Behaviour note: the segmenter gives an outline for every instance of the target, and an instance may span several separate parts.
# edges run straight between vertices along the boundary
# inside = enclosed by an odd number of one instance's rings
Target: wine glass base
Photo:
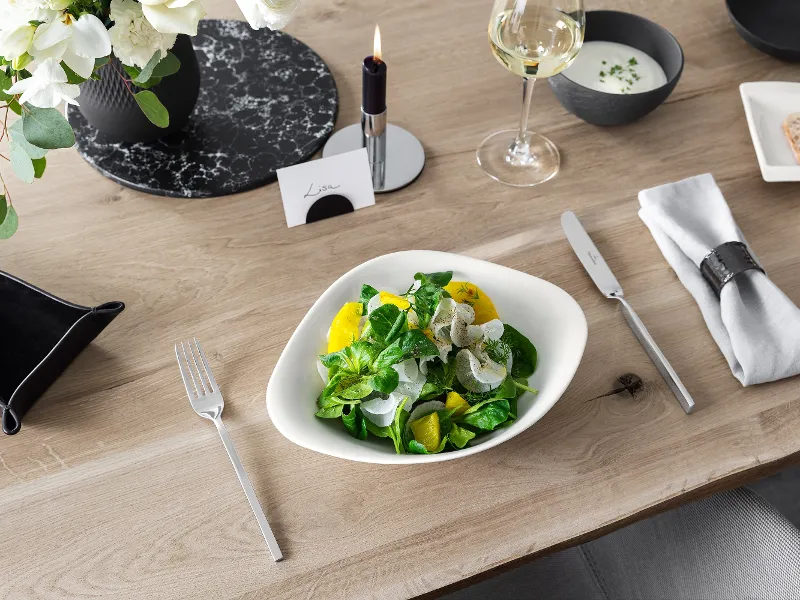
[[[503,130],[488,136],[479,146],[477,152],[477,162],[489,176],[498,181],[507,185],[519,187],[529,187],[544,183],[555,176],[560,167],[560,155],[558,149],[548,138],[533,132],[527,131],[531,155],[524,157],[514,156],[509,150],[513,145],[519,130]]]

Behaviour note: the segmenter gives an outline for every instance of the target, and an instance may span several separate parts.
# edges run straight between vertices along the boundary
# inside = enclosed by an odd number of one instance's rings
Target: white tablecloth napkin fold
[[[664,256],[698,304],[709,330],[728,362],[733,373],[744,386],[786,378],[800,373],[800,310],[765,274],[755,270],[749,270],[737,276],[723,287],[719,299],[700,273],[699,266],[711,249],[730,241],[746,242],[711,174],[705,174],[639,192],[640,209],[639,216],[649,229]]]

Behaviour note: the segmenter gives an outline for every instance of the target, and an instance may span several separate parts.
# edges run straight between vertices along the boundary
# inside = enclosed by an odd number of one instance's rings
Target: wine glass
[[[533,186],[551,179],[559,170],[560,160],[558,149],[548,138],[526,129],[535,79],[554,76],[571,64],[583,44],[585,21],[583,0],[496,0],[492,9],[488,32],[491,50],[500,63],[513,73],[523,77],[523,104],[519,129],[499,131],[486,138],[477,149],[477,161],[492,178],[512,186]]]

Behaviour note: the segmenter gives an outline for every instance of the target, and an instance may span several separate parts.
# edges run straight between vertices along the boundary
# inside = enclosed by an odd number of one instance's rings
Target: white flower
[[[143,14],[156,30],[162,33],[187,34],[191,36],[197,35],[197,28],[199,20],[206,14],[205,10],[200,0],[141,0]]]
[[[19,24],[8,22],[3,22],[0,28],[0,56],[10,60],[16,59],[29,50],[34,36],[35,27],[25,22]]]
[[[109,32],[115,55],[126,65],[143,68],[155,53],[159,52],[160,58],[164,58],[176,40],[176,34],[166,34],[158,32],[143,15],[142,5],[134,0],[112,0],[110,7],[110,17],[116,23],[110,28]]]
[[[69,68],[82,77],[89,78],[95,66],[95,59],[108,56],[111,52],[111,41],[105,26],[96,16],[85,14],[76,20],[71,14],[62,14],[52,21],[41,25],[36,29],[30,54],[38,60],[54,59],[58,62],[63,60]]]
[[[6,91],[9,94],[22,94],[19,100],[20,104],[28,103],[41,108],[53,108],[59,105],[62,101],[77,105],[74,100],[80,93],[79,85],[67,84],[67,75],[56,58],[48,58],[37,67],[32,76],[26,79],[19,80]]]
[[[299,4],[299,0],[236,0],[238,6],[250,25],[254,29],[259,29],[263,27],[267,27],[272,30],[278,30],[283,28],[290,20],[295,9]]]
[[[71,5],[72,0],[0,0],[0,27],[5,23],[9,14],[18,16],[19,20],[27,22],[32,20],[43,21],[48,21],[55,17],[61,11]]]

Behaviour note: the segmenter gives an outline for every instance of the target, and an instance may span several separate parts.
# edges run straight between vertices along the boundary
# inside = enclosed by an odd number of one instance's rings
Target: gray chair
[[[697,501],[631,525],[591,542],[550,555],[459,591],[442,596],[443,600],[732,600],[738,599],[791,600],[800,599],[800,531],[763,499],[745,487]]]

